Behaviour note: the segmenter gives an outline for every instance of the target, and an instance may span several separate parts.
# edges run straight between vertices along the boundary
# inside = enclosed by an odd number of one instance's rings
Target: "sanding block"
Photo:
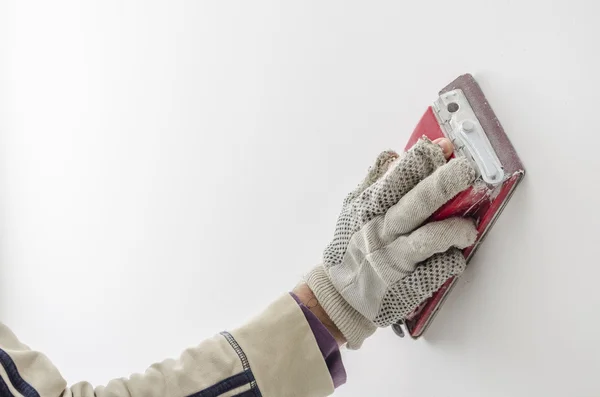
[[[491,107],[473,76],[467,74],[459,77],[439,92],[439,96],[432,105],[428,107],[411,136],[406,146],[406,150],[413,146],[421,137],[425,136],[432,140],[444,137],[449,138],[455,146],[454,156],[468,158],[478,173],[477,180],[471,188],[461,193],[441,208],[430,219],[439,220],[454,216],[466,216],[474,219],[477,225],[478,236],[474,244],[462,251],[468,263],[506,205],[525,173],[524,168],[520,160]],[[393,330],[400,336],[407,334],[414,338],[422,336],[456,282],[456,277],[451,277],[437,291],[404,320],[392,326]]]

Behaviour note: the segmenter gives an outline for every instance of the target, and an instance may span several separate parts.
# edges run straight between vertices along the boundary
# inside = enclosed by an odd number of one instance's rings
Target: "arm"
[[[465,261],[459,250],[473,243],[476,231],[471,221],[457,218],[439,222],[426,223],[433,212],[472,182],[475,173],[465,160],[453,160],[444,165],[451,152],[423,139],[401,158],[391,151],[382,153],[363,182],[346,198],[332,241],[324,253],[323,264],[310,271],[304,284],[277,300],[251,322],[230,333],[225,332],[184,351],[178,360],[166,360],[147,369],[145,373],[111,381],[105,386],[94,387],[85,381],[68,388],[57,370],[45,356],[20,343],[9,329],[0,324],[0,396],[104,397],[203,396],[327,396],[346,378],[342,368],[342,378],[335,377],[342,363],[336,345],[348,344],[349,348],[356,349],[379,327],[385,327],[409,314],[450,276],[457,275],[464,269]]]
[[[215,396],[240,394],[244,396],[325,396],[333,392],[334,386],[326,363],[304,314],[298,304],[291,295],[285,294],[249,323],[229,333],[224,332],[184,351],[177,360],[168,360],[152,365],[142,374],[135,374],[127,378],[110,380],[107,385],[94,387],[89,382],[80,382],[68,388],[66,382],[48,358],[22,344],[6,326],[0,324],[0,396],[53,397],[112,397]]]

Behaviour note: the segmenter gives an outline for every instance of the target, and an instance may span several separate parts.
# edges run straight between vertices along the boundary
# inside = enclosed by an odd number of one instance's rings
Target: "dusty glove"
[[[423,224],[439,207],[464,190],[474,181],[475,171],[466,159],[455,159],[446,163],[441,147],[424,138],[400,158],[393,152],[385,152],[381,154],[363,182],[345,200],[336,227],[333,240],[324,251],[323,265],[315,268],[306,277],[307,283],[328,315],[347,339],[349,348],[359,348],[363,341],[375,331],[376,326],[384,327],[404,318],[435,291],[451,276],[459,274],[465,269],[465,260],[460,250],[474,243],[477,232],[471,219],[454,218]]]

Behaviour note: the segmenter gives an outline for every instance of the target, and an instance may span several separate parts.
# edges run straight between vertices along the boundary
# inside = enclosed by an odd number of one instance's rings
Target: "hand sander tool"
[[[473,76],[467,74],[459,77],[443,89],[434,103],[426,110],[407,143],[406,150],[413,146],[423,135],[432,140],[444,137],[448,138],[453,142],[455,149],[453,157],[466,157],[471,161],[478,174],[477,180],[471,188],[461,193],[437,211],[429,220],[440,220],[453,216],[466,216],[474,219],[477,225],[478,237],[474,244],[463,251],[468,263],[506,205],[525,173],[523,166],[498,119]],[[451,277],[437,291],[404,320],[391,327],[400,337],[407,333],[414,338],[419,338],[424,333],[455,283],[457,278]]]

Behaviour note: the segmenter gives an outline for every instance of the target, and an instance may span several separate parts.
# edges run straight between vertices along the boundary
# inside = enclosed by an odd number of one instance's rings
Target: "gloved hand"
[[[455,159],[446,163],[442,148],[423,137],[407,152],[401,156],[389,151],[380,154],[364,181],[346,197],[337,222],[333,240],[325,250],[322,265],[315,268],[307,275],[306,282],[327,314],[347,340],[349,349],[357,349],[378,327],[385,327],[404,318],[443,284],[449,277],[460,274],[467,264],[460,250],[473,244],[478,233],[470,219],[452,218],[436,222],[424,223],[439,207],[472,184],[475,178],[475,171],[466,159]]]

